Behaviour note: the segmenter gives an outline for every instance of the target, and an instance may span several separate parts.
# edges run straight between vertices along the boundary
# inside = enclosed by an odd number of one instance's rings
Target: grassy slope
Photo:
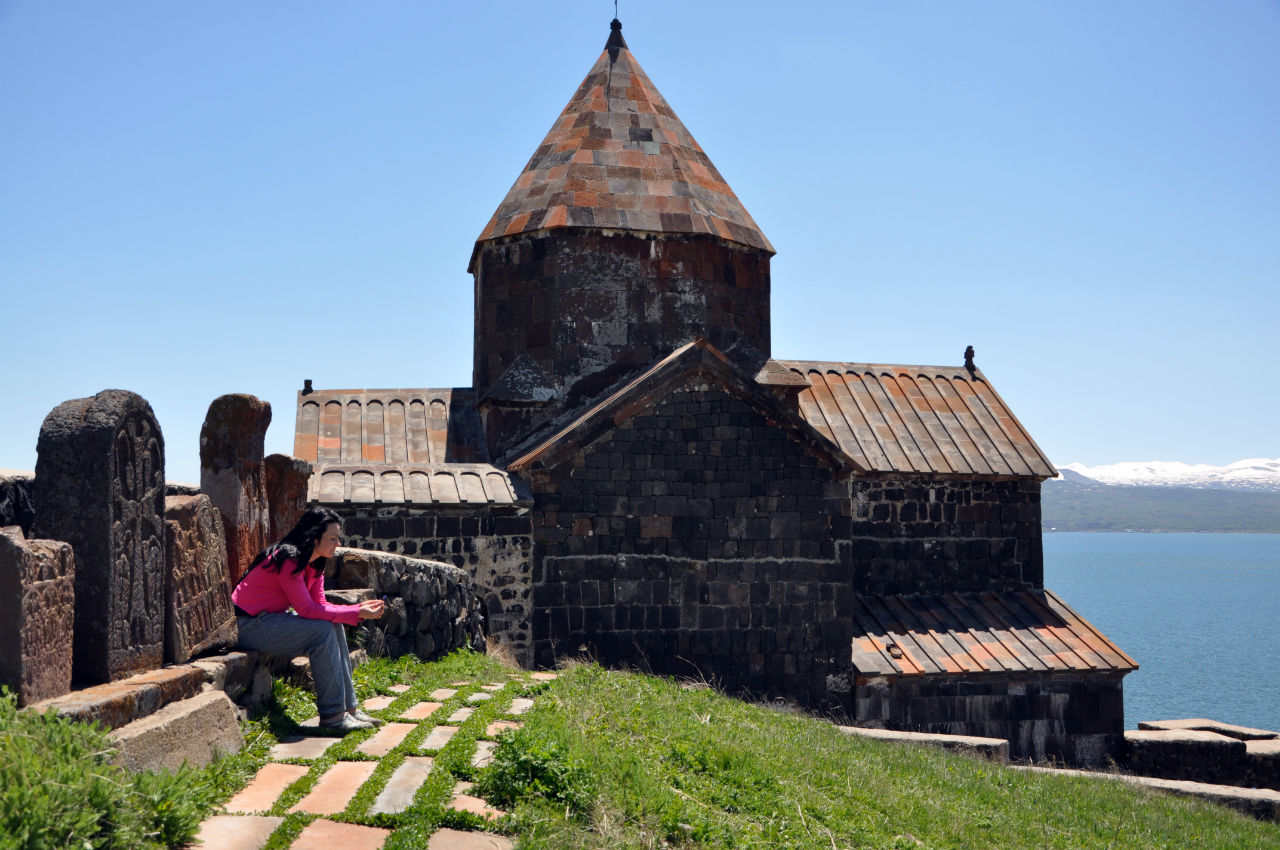
[[[1100,780],[1027,774],[937,751],[846,737],[827,723],[733,700],[709,690],[684,690],[675,683],[583,666],[562,677],[540,700],[521,735],[524,746],[567,750],[567,760],[586,767],[594,781],[598,801],[587,819],[565,818],[563,807],[528,796],[514,808],[515,827],[525,847],[657,847],[669,843],[691,846],[780,848],[1093,848],[1280,847],[1280,826],[1254,821],[1217,806],[1139,791]]]

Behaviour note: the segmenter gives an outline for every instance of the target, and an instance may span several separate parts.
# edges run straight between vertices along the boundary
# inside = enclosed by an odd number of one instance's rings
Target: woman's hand
[[[379,619],[383,616],[384,610],[384,602],[380,599],[363,601],[359,603],[359,617],[361,620],[374,619]]]

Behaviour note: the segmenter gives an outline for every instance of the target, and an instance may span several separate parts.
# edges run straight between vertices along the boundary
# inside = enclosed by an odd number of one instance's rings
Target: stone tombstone
[[[46,416],[38,438],[33,536],[71,543],[75,556],[75,605],[73,679],[87,684],[105,682],[162,666],[164,637],[164,439],[149,402],[132,392],[106,389],[95,396],[63,402]]]
[[[72,640],[75,611],[75,568],[72,547],[64,542],[48,540],[27,540],[19,526],[0,527],[0,683],[16,691],[20,706],[64,694],[70,689],[72,674]]]
[[[221,515],[206,495],[170,496],[165,499],[166,565],[165,599],[166,603],[165,660],[169,663],[183,663],[211,648],[235,645],[238,636],[228,580],[226,546]]]
[[[304,460],[281,454],[270,454],[264,461],[269,509],[269,540],[273,542],[282,539],[292,528],[307,508],[307,493],[309,480],[312,473],[312,465]]]
[[[200,435],[201,490],[221,513],[225,532],[229,579],[232,588],[243,575],[253,557],[269,543],[269,507],[264,469],[264,444],[266,431],[271,421],[271,405],[249,394],[228,394],[216,398],[209,407]]]

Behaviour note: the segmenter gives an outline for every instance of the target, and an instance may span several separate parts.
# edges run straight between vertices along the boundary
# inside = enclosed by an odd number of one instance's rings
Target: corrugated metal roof
[[[371,463],[412,464],[483,463],[489,460],[479,416],[475,409],[475,392],[469,389],[368,389],[360,390],[318,390],[298,396],[294,455],[317,464],[350,464]]]
[[[992,593],[957,593],[938,595],[865,596],[855,597],[852,664],[861,676],[883,676],[1078,671],[1129,672],[1139,665],[1050,590]]]
[[[590,227],[657,233],[706,234],[773,253],[771,245],[710,160],[644,72],[617,31],[478,238],[478,242],[549,228]]]
[[[1056,475],[1055,468],[979,370],[962,367],[922,366],[778,360],[772,362],[806,378],[809,385],[798,393],[799,411],[804,418],[863,467],[878,472],[904,472],[972,476],[1008,476],[1046,478]]]
[[[508,505],[532,503],[522,483],[490,464],[472,389],[370,389],[366,390],[320,390],[298,395],[294,455],[314,464],[307,498],[321,503],[394,504],[446,506]]]
[[[531,503],[532,497],[521,482],[494,466],[487,464],[398,465],[393,468],[381,465],[343,465],[325,464],[316,469],[309,483],[308,500],[324,504],[351,502],[364,504],[452,506],[509,505],[519,503]]]

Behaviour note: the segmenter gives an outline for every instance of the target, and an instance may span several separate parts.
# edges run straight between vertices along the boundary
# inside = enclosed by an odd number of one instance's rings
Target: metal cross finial
[[[618,18],[618,0],[614,0],[615,10],[615,19]]]

